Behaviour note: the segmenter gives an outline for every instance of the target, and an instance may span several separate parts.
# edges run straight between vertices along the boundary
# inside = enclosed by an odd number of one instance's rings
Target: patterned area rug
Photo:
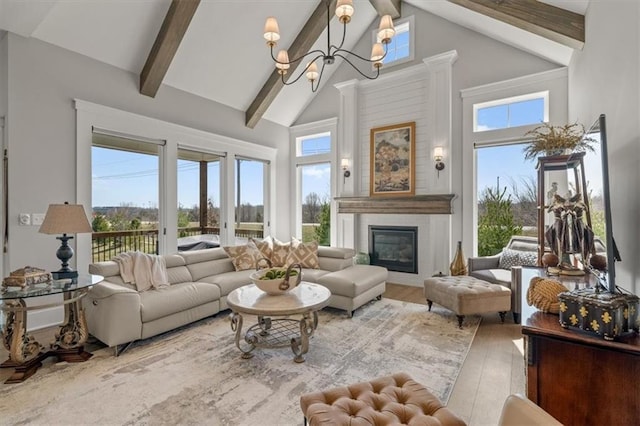
[[[352,319],[347,318],[344,311],[325,309],[319,313],[319,324],[304,363],[294,363],[290,348],[268,349],[256,348],[252,359],[242,359],[235,345],[227,311],[172,332],[138,343],[116,359],[111,348],[98,349],[89,361],[82,363],[48,363],[23,384],[0,385],[2,393],[0,400],[1,424],[150,424],[265,425],[301,425],[303,420],[299,405],[299,396],[305,393],[367,380],[402,370],[427,387],[443,401],[447,401],[480,321],[480,317],[468,317],[463,330],[457,329],[455,315],[435,305],[430,313],[426,306],[386,299],[369,303],[356,311]],[[253,323],[253,318],[245,318],[245,328]]]

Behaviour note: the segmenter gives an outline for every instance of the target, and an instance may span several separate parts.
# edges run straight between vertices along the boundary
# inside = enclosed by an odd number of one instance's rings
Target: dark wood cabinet
[[[640,425],[640,338],[637,333],[630,333],[621,341],[609,341],[578,331],[561,328],[558,315],[542,313],[526,303],[526,288],[522,288],[522,330],[525,340],[525,355],[527,382],[527,397],[565,425]],[[531,278],[523,276],[522,284],[527,287]],[[522,274],[536,274],[535,268]]]

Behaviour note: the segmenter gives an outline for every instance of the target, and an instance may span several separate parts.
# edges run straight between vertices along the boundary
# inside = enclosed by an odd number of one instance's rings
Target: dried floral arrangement
[[[568,150],[572,152],[594,152],[595,150],[592,144],[598,142],[589,136],[585,137],[585,129],[584,125],[577,123],[569,124],[562,126],[553,126],[547,123],[545,123],[526,133],[525,136],[532,136],[532,140],[524,149],[525,159],[529,160],[534,159],[541,154],[545,154],[546,156],[560,154]]]

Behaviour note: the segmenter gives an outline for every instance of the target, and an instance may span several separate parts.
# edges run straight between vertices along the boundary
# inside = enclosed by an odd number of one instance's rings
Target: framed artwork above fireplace
[[[408,122],[399,124],[376,128],[372,128],[370,132],[370,196],[392,196],[415,195],[415,122]]]

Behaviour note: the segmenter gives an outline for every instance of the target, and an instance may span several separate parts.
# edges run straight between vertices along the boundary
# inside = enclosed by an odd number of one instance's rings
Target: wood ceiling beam
[[[320,1],[318,5],[288,50],[289,59],[297,58],[307,53],[318,39],[327,26],[327,10],[325,1]],[[246,126],[253,129],[284,86],[279,75],[274,66],[274,70],[265,83],[262,88],[245,113],[245,118]],[[287,74],[293,75],[296,69],[303,61],[299,61],[291,65]],[[330,7],[329,14],[334,15],[337,0],[330,0]],[[267,54],[265,61],[271,61]]]
[[[447,0],[450,2],[538,35],[573,48],[582,49],[585,41],[585,25],[584,16],[576,13],[535,0]]]
[[[200,0],[172,0],[162,25],[140,75],[140,93],[147,96],[155,97],[192,19],[198,7]]]
[[[401,15],[401,0],[368,0],[376,10],[379,16],[390,15],[394,19],[398,19]]]

